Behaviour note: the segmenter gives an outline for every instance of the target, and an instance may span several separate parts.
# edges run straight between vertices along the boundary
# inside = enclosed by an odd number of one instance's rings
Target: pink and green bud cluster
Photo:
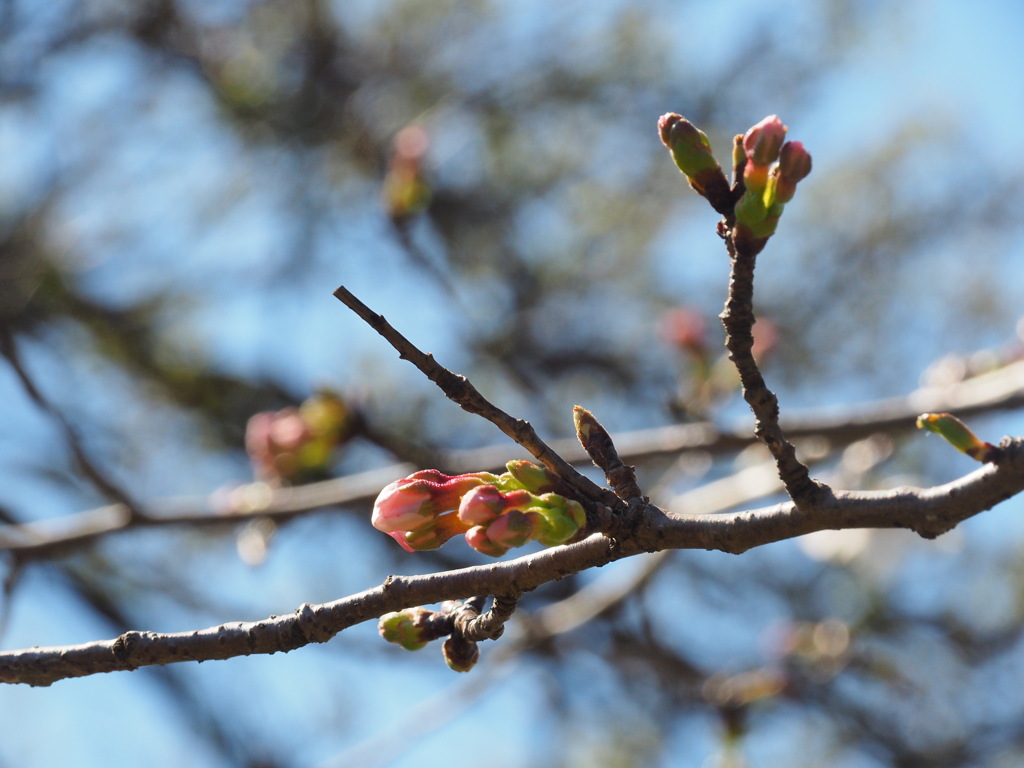
[[[408,552],[436,549],[454,536],[465,532],[468,527],[458,519],[456,512],[463,496],[476,487],[499,480],[494,474],[483,473],[449,476],[437,470],[430,469],[420,471],[390,484],[381,491],[374,505],[371,521],[375,528],[390,535]]]
[[[811,158],[800,142],[784,142],[787,129],[776,115],[771,115],[749,129],[737,145],[745,155],[743,177],[745,192],[734,208],[737,228],[744,231],[747,236],[757,239],[766,239],[774,233],[785,204],[793,198],[797,183],[811,172]]]
[[[394,138],[392,153],[383,186],[383,199],[389,215],[394,222],[401,222],[424,210],[430,202],[431,190],[424,168],[426,158],[429,147],[429,136],[421,126],[413,124],[402,129]]]
[[[387,613],[379,619],[378,631],[382,638],[389,642],[397,644],[406,649],[412,651],[418,650],[426,646],[430,640],[436,639],[429,626],[429,619],[433,616],[432,612],[422,607],[415,607],[396,612]]]
[[[467,542],[476,550],[492,556],[500,556],[512,548],[521,546],[532,540],[547,546],[555,546],[565,543],[578,533],[586,524],[585,512],[580,504],[555,493],[536,494],[524,489],[503,492],[493,486],[480,486],[463,497],[459,510],[459,519],[473,526],[465,533]]]
[[[948,413],[926,413],[919,416],[916,423],[917,427],[940,435],[958,450],[981,462],[996,461],[1001,454],[1001,450],[990,443],[980,440],[966,424],[956,417]]]
[[[693,189],[710,200],[716,200],[728,195],[728,183],[718,162],[713,155],[708,137],[688,120],[675,113],[669,113],[662,116],[658,122],[659,136],[671,153],[674,161],[679,169],[687,178]]]
[[[499,556],[532,540],[548,546],[565,543],[585,527],[586,519],[583,509],[578,503],[553,492],[558,479],[545,469],[526,461],[511,461],[506,465],[508,471],[498,476],[486,472],[449,476],[435,470],[424,470],[392,483],[382,490],[375,503],[372,518],[374,527],[392,536],[408,552],[437,548],[455,535],[464,534],[470,546],[487,555]]]
[[[351,436],[357,419],[349,405],[341,397],[329,392],[320,392],[307,399],[298,407],[289,407],[276,412],[263,412],[253,415],[247,423],[245,439],[246,449],[257,477],[266,482],[276,484],[300,480],[325,469],[335,448]]]

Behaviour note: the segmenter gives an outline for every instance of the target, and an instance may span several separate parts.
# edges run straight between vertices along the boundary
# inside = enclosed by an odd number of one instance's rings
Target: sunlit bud
[[[499,489],[492,485],[482,485],[472,489],[463,496],[459,508],[458,515],[460,520],[466,524],[475,525],[486,524],[501,514],[505,509],[505,500]]]
[[[435,513],[433,498],[434,485],[428,481],[419,481],[407,478],[391,483],[382,490],[375,501],[371,519],[372,525],[379,530],[388,533],[412,530],[426,524]]]
[[[686,119],[675,113],[662,115],[658,122],[658,128],[661,139],[669,149],[677,166],[687,177],[696,190],[702,193],[708,185],[707,180],[715,175],[725,177],[712,153],[710,143],[706,135]]]
[[[473,488],[463,496],[459,506],[458,517],[464,524],[469,525],[485,524],[494,518],[512,509],[520,509],[530,505],[536,497],[528,491],[523,489],[518,489],[502,492],[492,485],[486,485]]]
[[[811,170],[811,155],[805,151],[802,142],[787,142],[782,148],[778,168],[778,174],[775,186],[774,202],[787,203],[792,199],[795,193],[797,183],[808,176]]]
[[[550,492],[556,488],[557,477],[545,468],[524,460],[513,460],[506,463],[509,474],[526,490],[536,494]]]
[[[406,609],[402,611],[387,613],[379,619],[378,630],[382,638],[389,642],[398,644],[407,650],[418,650],[426,646],[429,640],[426,621],[432,613],[426,609],[421,607]]]
[[[531,519],[520,510],[512,510],[493,520],[486,528],[487,537],[497,545],[508,548],[519,547],[529,541],[533,534],[533,527]]]
[[[554,499],[548,499],[552,504],[547,507],[534,507],[527,511],[529,515],[538,515],[532,521],[534,530],[533,539],[546,546],[556,546],[564,543],[577,534],[586,525],[586,518],[585,513],[581,505],[575,501],[557,497],[560,502],[556,504]]]
[[[468,672],[474,667],[478,660],[480,655],[478,643],[466,639],[460,635],[452,635],[446,639],[442,646],[442,652],[447,665],[455,672]]]
[[[917,427],[940,435],[958,450],[979,461],[983,462],[996,461],[1001,454],[1001,449],[987,442],[982,441],[958,418],[948,413],[926,413],[919,416],[917,420]]]
[[[449,476],[431,469],[420,471],[390,484],[383,489],[375,502],[371,523],[379,530],[389,533],[397,531],[409,531],[422,526],[428,520],[444,512],[456,510],[459,506],[462,496],[470,490],[484,483],[498,480],[493,474],[483,473]]]
[[[779,157],[787,129],[776,115],[770,115],[748,130],[744,136],[743,145],[747,157],[748,163],[757,166],[769,166],[776,161]]]
[[[474,549],[486,555],[494,557],[499,557],[505,554],[509,549],[497,544],[488,537],[486,530],[483,526],[475,526],[465,533],[465,538],[468,544]]]

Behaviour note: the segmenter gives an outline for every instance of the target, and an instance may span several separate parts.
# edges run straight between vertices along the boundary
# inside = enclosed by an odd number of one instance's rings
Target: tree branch
[[[904,487],[888,491],[824,493],[799,508],[791,502],[729,515],[669,515],[651,504],[643,508],[637,526],[616,540],[597,533],[578,543],[557,547],[510,561],[421,576],[391,576],[379,587],[329,603],[318,605],[305,604],[291,614],[179,633],[128,632],[113,640],[70,646],[30,649],[0,653],[0,682],[48,685],[60,679],[183,661],[204,661],[261,653],[287,652],[314,642],[325,642],[347,627],[405,608],[486,594],[509,595],[530,591],[543,584],[632,555],[669,549],[711,549],[734,553],[816,531],[862,528],[907,528],[932,539],[967,519],[1024,490],[1024,438],[1005,438],[1001,444],[1002,458],[950,483],[926,489]]]
[[[495,425],[506,435],[522,446],[550,470],[559,476],[585,498],[614,508],[622,504],[611,492],[598,486],[580,473],[542,441],[530,424],[524,420],[515,418],[492,404],[463,376],[454,373],[438,363],[431,354],[424,353],[398,331],[381,315],[375,313],[344,287],[340,286],[334,293],[335,297],[352,310],[399,352],[400,358],[408,360],[441,389],[446,396],[466,411],[483,417]]]
[[[823,437],[833,444],[844,445],[880,432],[913,431],[915,417],[923,412],[954,412],[963,417],[1024,406],[1024,360],[957,383],[941,387],[924,387],[902,397],[890,398],[850,407],[817,409],[794,413],[781,420],[787,434],[793,437]],[[164,500],[148,504],[145,526],[235,526],[257,517],[267,517],[279,522],[301,515],[345,505],[371,503],[383,486],[419,468],[403,463],[349,476],[295,487],[271,488],[261,483],[237,488],[234,493],[249,501],[249,506],[236,506],[226,511],[207,497]],[[129,531],[143,524],[126,513],[125,507],[115,504],[55,519],[12,525],[0,526],[0,551],[11,551],[24,561],[69,552],[107,535]],[[615,443],[623,462],[637,461],[695,451],[719,454],[738,450],[758,441],[746,428],[724,429],[707,422],[666,426],[616,434]],[[509,458],[510,446],[504,444],[448,453],[440,464],[453,473],[500,469]],[[572,463],[591,461],[575,438],[553,441],[549,447]]]
[[[781,479],[789,495],[798,505],[810,500],[825,489],[810,477],[808,468],[797,458],[795,448],[787,439],[779,423],[779,408],[776,396],[767,386],[752,353],[754,316],[753,307],[754,273],[757,252],[763,247],[736,238],[734,229],[725,237],[730,256],[731,270],[727,301],[720,317],[726,332],[726,347],[730,358],[739,373],[743,396],[755,415],[755,434],[769,449],[776,461]]]

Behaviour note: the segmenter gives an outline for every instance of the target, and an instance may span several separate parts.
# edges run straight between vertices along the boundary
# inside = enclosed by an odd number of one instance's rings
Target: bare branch
[[[820,436],[837,445],[848,444],[876,433],[914,429],[915,416],[928,411],[953,411],[963,417],[1024,406],[1024,360],[945,387],[924,387],[907,395],[853,406],[799,411],[780,421],[791,437]],[[262,483],[238,487],[234,492],[249,499],[248,506],[237,506],[227,513],[206,497],[159,501],[148,504],[145,526],[231,526],[264,516],[280,522],[297,516],[344,505],[371,503],[383,486],[418,469],[410,464],[400,463],[364,473],[295,487],[271,488]],[[13,551],[22,561],[71,551],[107,535],[128,531],[138,526],[123,506],[115,504],[59,518],[0,527],[0,551]],[[618,433],[614,442],[623,461],[638,461],[696,450],[717,454],[736,451],[757,441],[746,429],[723,430],[710,423],[695,423]],[[441,464],[453,473],[500,469],[510,456],[510,446],[504,444],[446,454]],[[553,441],[550,448],[571,462],[583,463],[591,461],[575,438]]]
[[[36,385],[22,362],[15,338],[9,326],[0,322],[0,353],[9,363],[26,393],[39,409],[49,416],[58,426],[71,453],[81,472],[101,494],[121,505],[133,522],[144,522],[146,516],[125,490],[104,474],[89,457],[76,430],[68,420],[46,397]]]
[[[810,478],[808,468],[797,458],[795,448],[787,439],[779,423],[779,408],[776,396],[766,385],[752,353],[753,341],[752,330],[754,322],[753,301],[753,279],[758,247],[735,240],[735,229],[726,236],[731,264],[731,270],[727,301],[720,317],[726,331],[726,345],[729,355],[739,374],[744,398],[755,415],[755,434],[768,448],[776,460],[781,478],[789,495],[799,505],[828,490]]]
[[[127,632],[116,639],[73,646],[28,649],[0,654],[0,682],[48,685],[60,679],[183,661],[202,661],[261,653],[287,652],[314,642],[326,642],[343,629],[403,608],[486,594],[509,595],[530,591],[543,584],[632,555],[669,549],[714,549],[732,553],[821,530],[865,528],[908,528],[927,538],[938,536],[965,520],[1024,490],[1024,438],[1004,438],[1002,458],[950,483],[928,489],[900,488],[889,491],[824,493],[799,508],[792,502],[729,515],[669,515],[651,504],[645,507],[636,527],[618,540],[597,533],[578,543],[557,547],[510,561],[421,576],[391,576],[382,586],[323,605],[305,604],[291,614],[256,622],[234,623],[183,633]]]
[[[491,422],[505,434],[527,450],[545,466],[564,480],[585,498],[602,503],[613,508],[621,504],[612,493],[598,486],[580,473],[542,441],[528,422],[513,417],[492,404],[463,376],[454,373],[438,363],[431,354],[424,353],[388,323],[383,316],[375,313],[344,287],[340,286],[334,293],[335,297],[351,309],[399,352],[400,358],[408,360],[441,389],[447,397],[468,412],[479,415]]]

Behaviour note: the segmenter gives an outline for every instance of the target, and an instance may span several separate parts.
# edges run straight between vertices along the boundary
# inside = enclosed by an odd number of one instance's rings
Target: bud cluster
[[[743,175],[744,193],[734,208],[737,229],[742,231],[748,238],[766,239],[774,233],[784,207],[794,196],[797,183],[811,172],[811,158],[800,142],[784,142],[787,129],[776,115],[771,115],[749,129],[738,144],[745,157]]]
[[[505,473],[498,475],[484,472],[450,476],[435,470],[423,470],[390,484],[381,491],[374,505],[372,523],[377,529],[389,534],[408,552],[435,549],[457,534],[463,534],[470,546],[482,553],[496,557],[534,540],[546,546],[559,545],[572,539],[585,526],[586,518],[581,504],[555,493],[556,477],[545,469],[526,461],[509,461]]]
[[[325,469],[335,448],[349,438],[354,431],[357,418],[349,405],[337,395],[327,392],[320,392],[307,399],[298,407],[290,407],[274,412],[260,412],[250,418],[246,426],[245,445],[256,475],[259,479],[272,484],[292,482]]]
[[[454,615],[465,606],[455,601],[445,601],[439,611],[432,611],[424,607],[414,607],[385,614],[378,620],[378,632],[385,641],[396,644],[409,651],[420,650],[441,637],[448,636],[442,646],[442,654],[449,668],[457,672],[469,672],[479,660],[480,653],[478,643],[463,636],[453,622]]]
[[[742,136],[737,136],[733,148],[733,164],[737,172],[737,188],[730,189],[723,172],[713,155],[708,137],[689,121],[675,113],[667,113],[658,120],[659,136],[670,151],[677,167],[685,174],[692,188],[707,199],[717,211],[727,217],[734,216],[737,238],[746,241],[760,241],[760,248],[775,231],[784,206],[793,198],[798,183],[811,172],[811,158],[800,142],[784,142],[787,129],[775,114],[767,117],[751,128]],[[739,190],[739,171],[742,167],[742,196]]]

